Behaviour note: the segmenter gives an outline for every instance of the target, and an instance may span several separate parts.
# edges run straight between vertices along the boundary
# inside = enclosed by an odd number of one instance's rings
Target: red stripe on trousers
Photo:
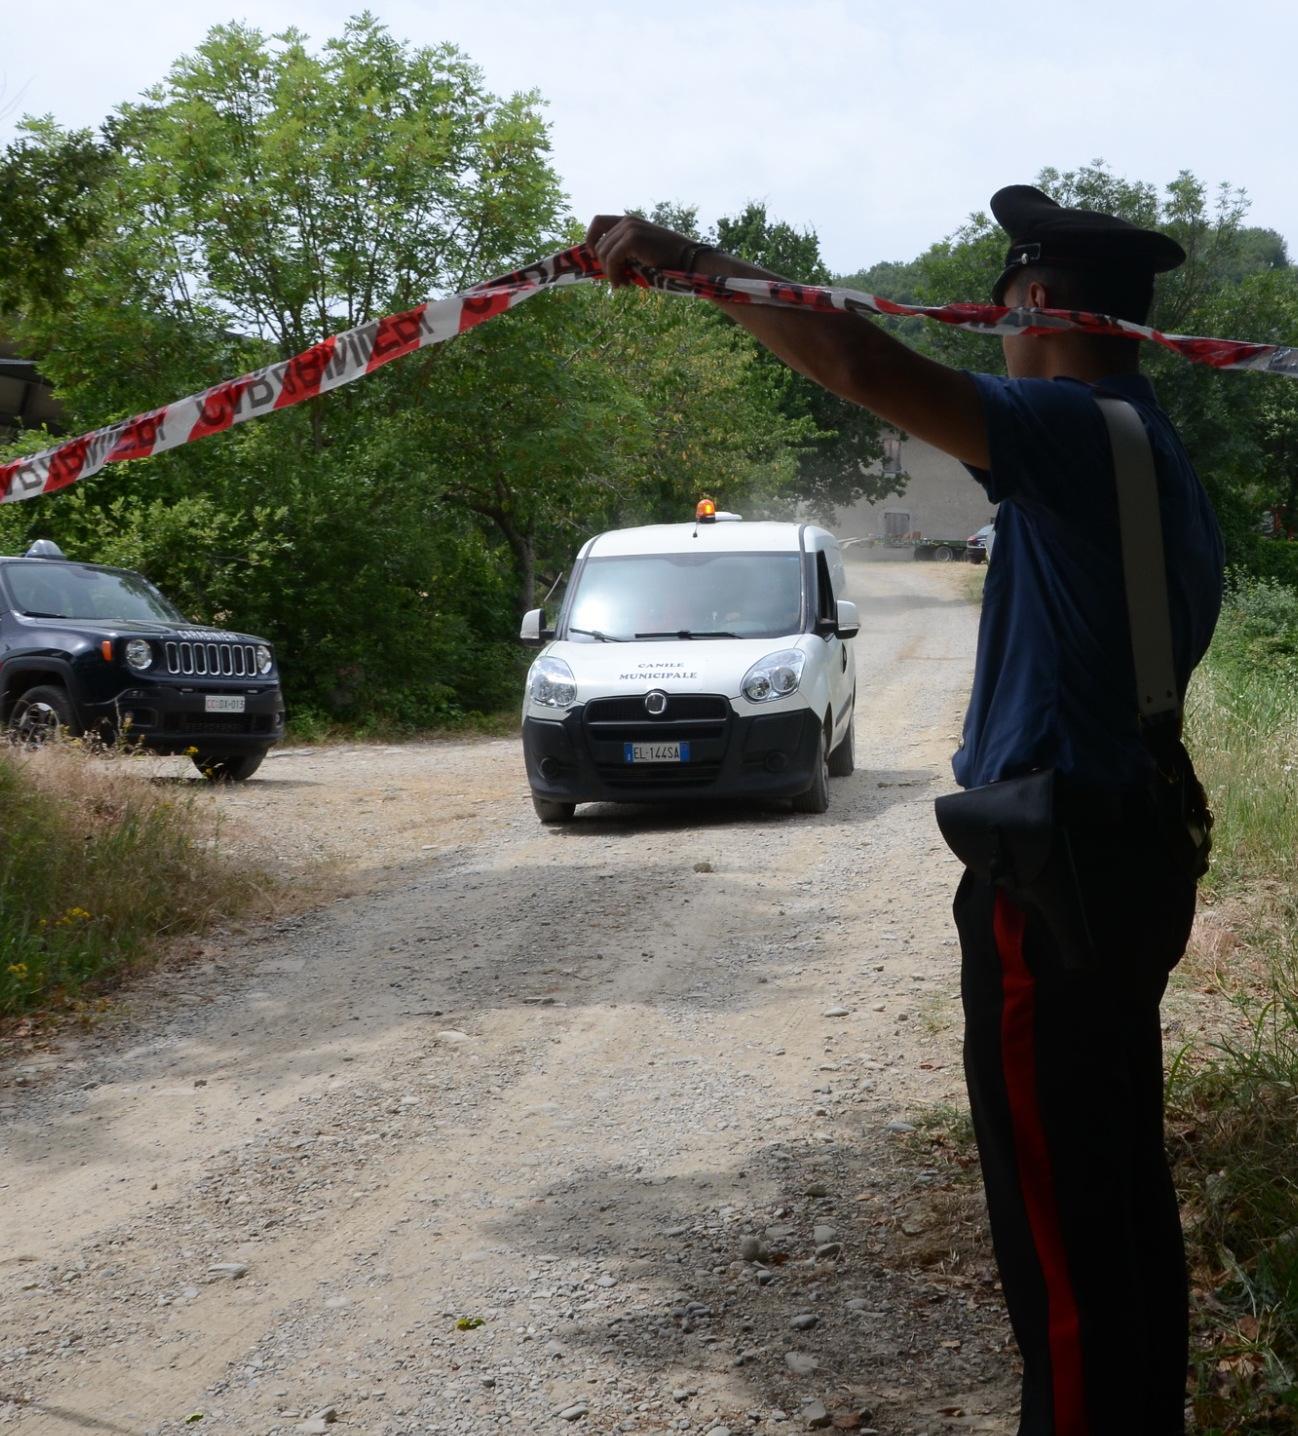
[[[998,889],[994,915],[994,933],[1002,968],[1002,1006],[1001,1029],[1002,1060],[1011,1116],[1021,1190],[1047,1294],[1048,1337],[1051,1365],[1055,1436],[1087,1436],[1079,1316],[1067,1264],[1049,1155],[1036,1086],[1035,982],[1022,954],[1026,916]]]

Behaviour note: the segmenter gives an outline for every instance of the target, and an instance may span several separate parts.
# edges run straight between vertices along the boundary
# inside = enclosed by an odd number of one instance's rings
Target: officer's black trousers
[[[1043,925],[985,882],[966,873],[954,902],[962,949],[962,991],[966,1018],[965,1066],[998,1266],[1024,1368],[1020,1436],[1178,1436],[1183,1433],[1187,1348],[1187,1279],[1178,1210],[1163,1143],[1163,1079],[1159,1006],[1169,972],[1184,951],[1194,910],[1194,883],[1173,871],[1159,849],[1130,834],[1086,846],[1079,859],[1098,952],[1095,968],[1079,974],[1062,969]]]

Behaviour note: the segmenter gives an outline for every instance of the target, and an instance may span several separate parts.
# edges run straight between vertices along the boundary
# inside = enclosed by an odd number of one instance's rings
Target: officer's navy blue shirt
[[[1051,766],[1081,782],[1111,788],[1137,786],[1148,774],[1150,760],[1138,733],[1135,682],[1124,587],[1112,459],[1106,426],[1090,385],[1072,379],[1011,379],[974,374],[987,425],[990,469],[970,469],[999,508],[984,593],[973,688],[960,749],[952,760],[956,779],[967,788]],[[1207,495],[1148,380],[1136,374],[1105,379],[1098,388],[1134,402],[1151,440],[1157,470],[1169,587],[1175,668],[1182,698],[1193,668],[1208,646],[1221,604],[1223,565],[1222,538]]]

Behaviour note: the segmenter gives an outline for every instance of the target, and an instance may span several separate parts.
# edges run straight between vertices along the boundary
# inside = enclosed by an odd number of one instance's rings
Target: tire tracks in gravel
[[[279,846],[286,835],[347,855],[365,890],[140,982],[96,1034],[15,1063],[0,1094],[5,1150],[0,1209],[11,1242],[0,1269],[0,1423],[34,1433],[181,1430],[286,1433],[333,1405],[339,1432],[484,1434],[506,1428],[637,1432],[802,1429],[819,1415],[886,1433],[1012,1430],[1007,1332],[978,1247],[976,1201],[924,1143],[888,1128],[924,1106],[959,1100],[957,961],[948,908],[955,871],[930,822],[968,683],[975,623],[960,570],[879,562],[850,570],[865,622],[858,650],[857,774],[832,784],[830,812],[814,819],[763,809],[583,809],[567,828],[538,828],[512,740],[293,753],[268,765],[269,781],[213,798],[247,839]],[[769,1259],[744,1261],[745,1237]]]

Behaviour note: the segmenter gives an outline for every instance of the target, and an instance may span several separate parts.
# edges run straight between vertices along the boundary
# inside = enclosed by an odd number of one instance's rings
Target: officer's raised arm
[[[868,409],[888,423],[980,469],[989,466],[986,427],[974,382],[967,374],[917,354],[864,317],[843,313],[806,312],[765,306],[721,303],[721,309],[794,369],[844,399]],[[786,278],[695,242],[675,231],[632,216],[597,216],[586,236],[613,285],[629,283],[626,266],[631,261],[659,268],[683,268],[720,276],[775,279]]]

